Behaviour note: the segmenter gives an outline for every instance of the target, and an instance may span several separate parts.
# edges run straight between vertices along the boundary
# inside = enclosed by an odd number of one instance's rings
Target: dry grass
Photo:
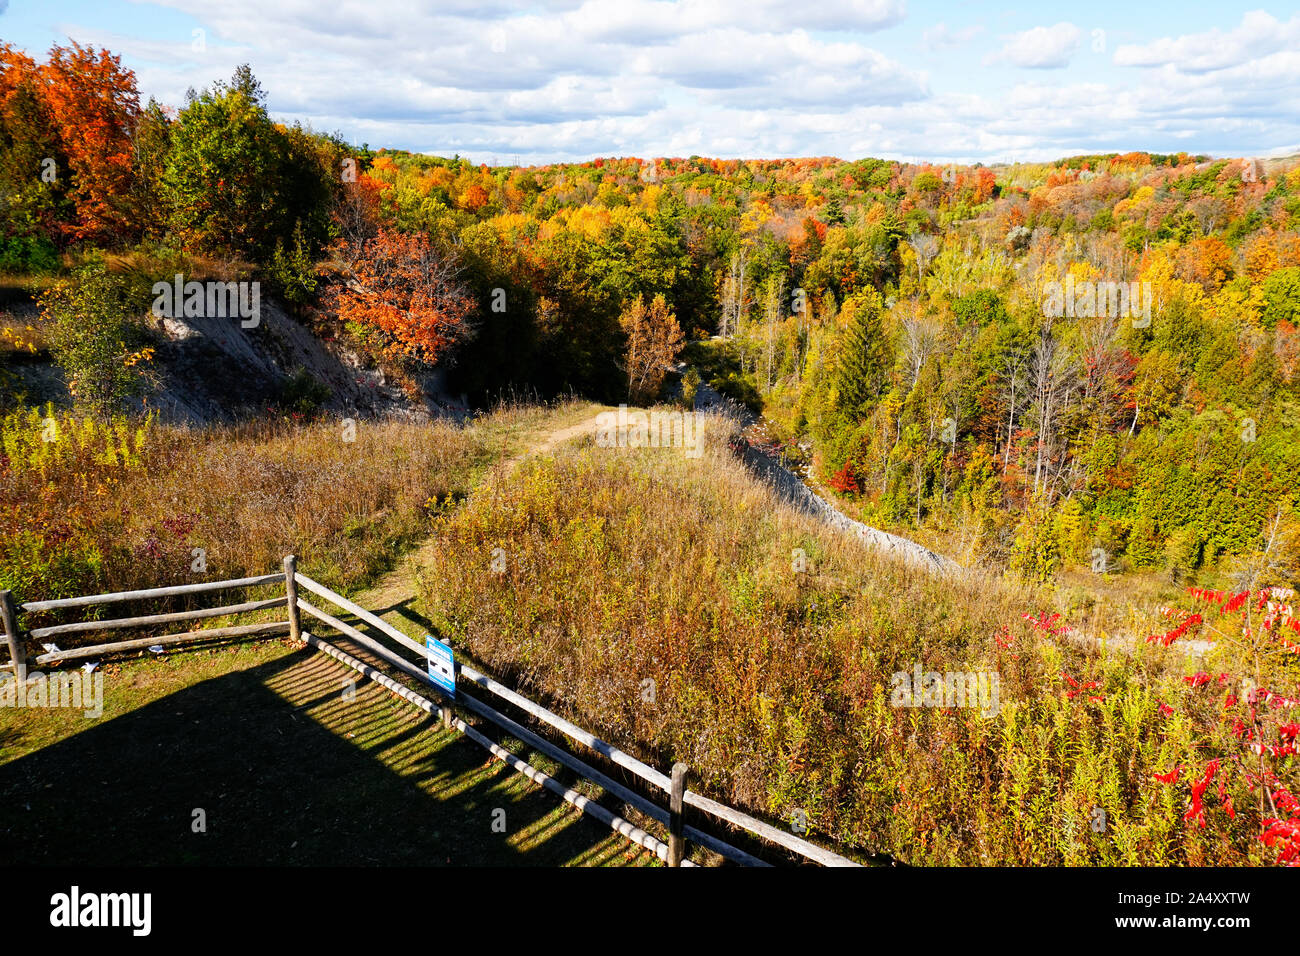
[[[424,610],[460,649],[578,722],[661,767],[685,759],[703,791],[781,822],[804,813],[811,832],[853,852],[885,852],[912,863],[1203,865],[1275,862],[1288,841],[1262,842],[1268,819],[1298,816],[1294,712],[1243,688],[1244,676],[1280,695],[1299,699],[1296,658],[1241,643],[1241,622],[1223,615],[1206,624],[1221,637],[1205,660],[1193,660],[1161,645],[1139,643],[1131,655],[1102,657],[1073,645],[1054,625],[1034,626],[1021,616],[1050,610],[1051,597],[988,578],[939,578],[896,565],[784,508],[726,451],[727,428],[716,421],[704,429],[701,459],[674,449],[599,449],[587,437],[513,465],[538,436],[591,416],[593,408],[574,405],[557,410],[505,408],[467,428],[360,423],[353,443],[333,424],[264,424],[220,431],[70,429],[54,444],[40,440],[41,419],[5,422],[0,487],[0,577],[22,600],[265,571],[294,550],[306,572],[344,591],[363,586],[426,533]],[[894,707],[894,676],[921,670],[996,674],[1000,707],[989,717],[973,706]],[[207,549],[207,571],[191,571],[195,547]]]
[[[989,578],[942,579],[898,567],[784,509],[728,455],[714,423],[703,459],[690,459],[673,449],[604,449],[587,442],[534,461],[476,494],[441,526],[424,597],[430,616],[461,649],[577,721],[662,767],[685,759],[707,792],[782,822],[804,812],[812,832],[863,852],[886,852],[909,862],[951,864],[1233,864],[1276,859],[1259,839],[1267,809],[1244,775],[1252,766],[1225,722],[1225,684],[1193,688],[1181,679],[1189,665],[1175,653],[1149,644],[1131,658],[1097,658],[1022,618],[1051,608],[1048,598]],[[997,673],[1001,708],[988,718],[977,707],[892,707],[893,674],[921,670]],[[1238,812],[1230,819],[1212,797],[1209,829],[1185,820],[1188,778],[1214,756]],[[1225,643],[1205,666],[1241,674],[1246,663]],[[1274,690],[1296,696],[1295,671],[1284,665],[1266,671]],[[1277,741],[1282,712],[1259,715],[1260,734]],[[1284,757],[1269,769],[1294,791],[1297,771]],[[1187,771],[1175,786],[1153,779],[1177,764]],[[806,552],[809,571],[793,570],[794,549]],[[493,570],[494,548],[505,554],[504,572]]]
[[[305,426],[273,421],[209,430],[121,424],[110,427],[54,412],[56,441],[46,442],[46,411],[13,413],[0,426],[0,586],[13,590],[20,601],[237,577],[277,570],[284,554],[297,553],[302,571],[342,591],[362,586],[393,566],[401,554],[430,531],[430,516],[455,506],[493,461],[513,451],[530,429],[552,416],[572,416],[575,410],[504,407],[466,427],[359,421],[352,433],[342,423],[324,421]]]

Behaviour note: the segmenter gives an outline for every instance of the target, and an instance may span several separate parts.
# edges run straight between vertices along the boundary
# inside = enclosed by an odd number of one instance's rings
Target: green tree
[[[843,225],[845,221],[841,200],[837,195],[830,196],[820,212],[820,219],[828,225]]]
[[[861,418],[881,392],[890,362],[889,347],[884,335],[880,312],[881,307],[879,296],[872,292],[864,292],[848,297],[841,312],[850,314],[840,352],[835,383],[838,395],[838,407],[853,418]]]
[[[1146,354],[1138,365],[1131,394],[1134,412],[1130,427],[1131,432],[1140,424],[1154,424],[1171,413],[1178,401],[1181,384],[1178,358],[1168,352],[1155,349]]]
[[[1193,528],[1180,528],[1170,535],[1166,544],[1166,563],[1171,573],[1171,579],[1176,583],[1192,573],[1201,563],[1204,545]]]
[[[1000,326],[1008,322],[1008,313],[1000,296],[988,289],[978,289],[963,296],[953,303],[952,309],[959,325],[965,327],[983,328],[988,325]]]
[[[283,214],[277,203],[277,187],[280,176],[279,159],[284,146],[259,97],[258,89],[250,74],[237,74],[231,86],[217,81],[212,88],[190,98],[173,129],[173,146],[162,182],[172,214],[172,228],[196,251],[211,253],[229,252],[254,258],[273,249],[276,238],[285,234],[275,228]]]
[[[1088,521],[1078,497],[1072,497],[1060,506],[1055,517],[1055,529],[1058,551],[1065,559],[1078,562],[1085,557],[1090,539]]]
[[[318,283],[313,262],[300,227],[295,230],[293,245],[287,250],[284,241],[278,239],[267,268],[267,275],[272,287],[283,300],[291,305],[300,306],[311,300],[316,291]]]
[[[1262,323],[1268,327],[1275,327],[1281,320],[1295,325],[1300,320],[1300,267],[1293,266],[1276,270],[1265,278],[1261,286],[1264,302],[1261,318]]]
[[[161,106],[152,97],[139,117],[133,139],[134,157],[134,177],[132,185],[132,211],[141,235],[146,239],[157,240],[165,234],[169,217],[163,189],[163,182],[171,146],[171,124]]]
[[[191,96],[172,129],[171,146],[161,187],[171,212],[171,228],[195,251],[214,254],[232,254],[265,263],[279,241],[289,246],[298,227],[313,250],[325,239],[331,201],[341,183],[340,148],[330,140],[321,141],[299,128],[287,130],[272,122],[265,107],[261,88],[245,66],[237,70],[231,84],[215,83],[212,88]]]
[[[1031,583],[1044,584],[1053,577],[1060,565],[1060,558],[1051,511],[1041,499],[1035,499],[1027,505],[1017,528],[1009,564],[1012,571]]]
[[[1134,566],[1139,569],[1148,569],[1157,567],[1165,556],[1157,532],[1155,522],[1147,515],[1141,515],[1133,522],[1128,541],[1127,553]]]
[[[148,348],[136,349],[142,337],[142,327],[134,321],[135,309],[130,300],[129,283],[109,273],[102,263],[92,261],[45,293],[41,299],[43,318],[48,326],[52,351],[77,405],[99,418],[106,419],[121,411],[123,402],[140,389],[152,350]]]

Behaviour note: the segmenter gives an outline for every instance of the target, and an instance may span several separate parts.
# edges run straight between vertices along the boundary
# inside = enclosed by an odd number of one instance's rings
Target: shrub
[[[699,387],[702,383],[701,374],[693,367],[686,371],[682,378],[681,397],[681,403],[687,410],[694,410],[695,402]]]
[[[196,431],[122,419],[103,420],[47,408],[12,413],[0,420],[0,586],[14,590],[19,602],[262,574],[278,567],[284,554],[297,553],[303,571],[339,589],[351,589],[389,567],[401,549],[429,532],[428,502],[462,494],[472,469],[486,453],[476,430],[450,426],[359,423],[353,443],[341,440],[338,423],[303,426],[263,421],[238,427]],[[195,549],[202,549],[204,562],[195,568]],[[167,605],[184,608],[184,598]]]
[[[733,371],[709,380],[709,385],[720,394],[744,405],[752,411],[761,413],[763,402],[755,384],[750,378],[739,373]]]
[[[53,272],[59,268],[59,258],[57,250],[51,241],[45,237],[11,236],[0,238],[0,272],[24,274]]]
[[[51,349],[77,404],[99,418],[106,419],[121,411],[124,400],[140,390],[146,367],[154,350],[143,345],[144,329],[134,318],[136,310],[126,281],[109,273],[101,262],[92,261],[77,270],[70,279],[61,282],[41,296],[42,315],[48,326]]]
[[[529,464],[449,517],[440,529],[422,599],[437,627],[465,654],[598,735],[658,765],[689,762],[701,791],[780,823],[802,810],[812,835],[830,837],[845,849],[888,854],[914,865],[1209,865],[1277,863],[1300,844],[1300,805],[1295,802],[1294,724],[1286,724],[1296,685],[1285,660],[1270,656],[1249,701],[1234,675],[1254,675],[1255,658],[1233,645],[1251,602],[1205,620],[1221,637],[1206,672],[1188,676],[1182,656],[1159,643],[1140,644],[1133,655],[1093,656],[1074,644],[1070,627],[1029,592],[975,576],[939,580],[899,566],[783,507],[720,448],[726,437],[706,428],[704,458],[691,460],[656,449],[574,449]],[[895,677],[919,666],[925,671],[992,672],[999,676],[1000,707],[991,716],[969,707],[899,707],[890,696]],[[501,547],[511,556],[504,573],[495,573],[482,555]],[[1275,651],[1292,635],[1275,617],[1270,630]],[[809,557],[805,573],[792,573],[791,553],[797,547]],[[1050,512],[1043,511],[1034,538],[1052,539]],[[1250,740],[1268,745],[1262,757],[1250,751]],[[1212,763],[1214,790],[1202,786]]]
[[[860,480],[855,470],[853,462],[849,460],[836,472],[832,475],[828,481],[829,486],[834,490],[842,494],[859,494],[862,490]]]
[[[304,305],[314,297],[319,282],[308,246],[299,227],[295,229],[293,248],[287,252],[283,241],[278,239],[267,267],[268,280],[272,290],[285,302],[295,307]]]
[[[305,418],[313,418],[331,396],[330,389],[318,380],[303,367],[297,367],[282,384],[278,401],[280,407],[289,413]]]

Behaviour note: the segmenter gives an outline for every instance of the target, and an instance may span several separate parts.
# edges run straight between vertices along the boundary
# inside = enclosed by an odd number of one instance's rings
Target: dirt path
[[[853,520],[812,490],[800,478],[760,448],[750,447],[741,454],[746,464],[784,500],[836,530],[856,536],[868,546],[885,552],[925,571],[950,574],[962,569],[957,563],[914,542]],[[401,558],[398,567],[354,599],[406,633],[419,638],[430,630],[430,622],[415,608],[420,573],[437,543],[430,539]],[[532,430],[513,440],[514,450],[501,456],[488,470],[489,478],[501,480],[528,458],[548,452],[595,429],[599,409],[575,423]],[[698,410],[722,414],[737,419],[743,429],[752,426],[758,417],[727,400],[707,386],[702,386],[697,401]]]
[[[420,637],[429,631],[429,623],[414,606],[418,593],[418,577],[436,546],[436,541],[431,538],[401,557],[398,567],[384,576],[372,588],[352,597],[356,602],[378,614],[391,624],[411,636]],[[594,431],[598,411],[589,414],[577,423],[530,431],[514,441],[519,450],[502,456],[489,467],[488,477],[499,480],[511,472],[527,458],[548,453],[564,443]]]

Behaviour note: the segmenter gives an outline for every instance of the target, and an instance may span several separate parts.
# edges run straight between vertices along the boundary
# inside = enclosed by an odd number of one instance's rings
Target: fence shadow
[[[627,843],[500,765],[470,740],[437,729],[428,716],[320,654],[304,649],[258,666],[204,681],[111,719],[89,721],[81,732],[0,767],[0,864],[97,865],[127,864],[452,865],[553,865],[627,862]]]

